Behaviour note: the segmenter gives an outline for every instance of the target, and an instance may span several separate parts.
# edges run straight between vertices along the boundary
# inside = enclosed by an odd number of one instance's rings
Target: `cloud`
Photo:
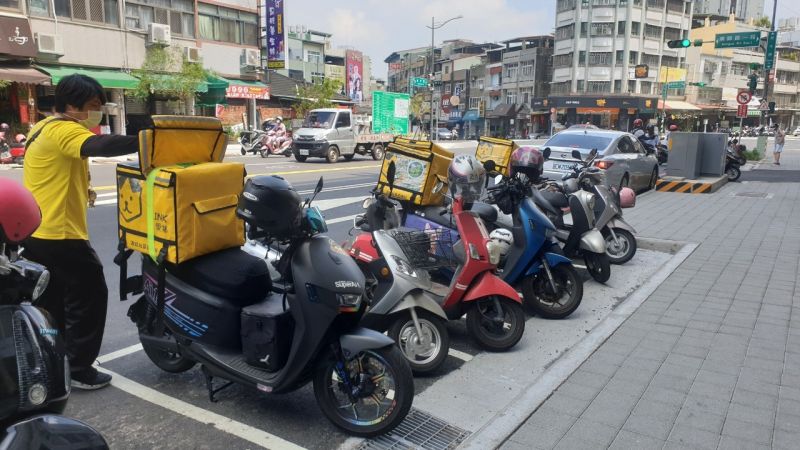
[[[436,31],[435,38],[437,44],[447,39],[463,38],[479,42],[496,42],[520,36],[548,34],[553,31],[555,19],[555,2],[543,0],[338,0],[332,9],[329,1],[317,0],[287,0],[287,23],[294,25],[303,25],[333,34],[333,45],[354,47],[369,55],[373,62],[373,76],[385,78],[387,67],[382,61],[394,51],[430,45],[430,31],[426,26],[430,25],[431,17],[445,19],[459,15],[464,16]]]

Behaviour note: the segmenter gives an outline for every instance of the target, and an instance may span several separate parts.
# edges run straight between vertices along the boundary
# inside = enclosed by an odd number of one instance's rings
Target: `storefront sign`
[[[285,33],[284,0],[265,0],[266,4],[267,47],[268,59],[268,68],[273,69],[281,69],[285,68],[286,62]]]
[[[451,95],[449,94],[443,94],[441,100],[441,106],[440,106],[442,110],[445,114],[449,114],[449,113],[451,109]]]
[[[595,108],[599,107],[603,108],[650,109],[654,108],[657,103],[657,99],[644,97],[602,96],[589,96],[559,97],[554,96],[549,98],[549,104],[558,108],[575,108],[580,107]]]
[[[645,64],[640,64],[642,65],[637,65],[636,64],[634,74],[635,72],[635,78],[648,78],[649,74],[649,66]]]
[[[389,73],[394,73],[403,70],[403,64],[401,63],[389,63],[388,69]]]
[[[0,29],[2,33],[0,37],[0,54],[32,58],[37,56],[37,49],[34,41],[29,23],[27,18],[0,16]]]
[[[347,79],[347,95],[353,102],[360,103],[363,99],[363,54],[359,51],[351,50],[347,50],[345,56]]]
[[[270,100],[270,88],[268,87],[234,85],[229,85],[226,89],[226,98],[251,99]]]

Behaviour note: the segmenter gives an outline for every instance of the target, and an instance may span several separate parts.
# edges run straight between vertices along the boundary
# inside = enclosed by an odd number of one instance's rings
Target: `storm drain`
[[[422,411],[412,408],[403,422],[390,432],[377,438],[367,440],[362,443],[358,450],[400,450],[409,449],[432,450],[450,450],[455,448],[468,437],[470,433]]]
[[[767,198],[771,197],[771,195],[767,193],[763,192],[739,192],[734,194],[735,197],[759,198]]]

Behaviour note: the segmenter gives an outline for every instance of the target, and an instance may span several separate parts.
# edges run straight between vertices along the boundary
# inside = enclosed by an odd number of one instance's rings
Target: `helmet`
[[[641,128],[643,125],[643,120],[639,118],[638,118],[634,120],[633,125],[634,128]]]
[[[8,124],[6,123],[0,123],[0,131],[1,131],[5,132],[10,130],[10,128]]]
[[[636,198],[636,194],[632,189],[627,187],[623,187],[620,191],[619,196],[620,208],[629,208],[635,206]]]
[[[676,131],[678,130],[678,126],[676,124],[672,124],[671,126],[670,124],[669,130],[672,131]]]
[[[649,124],[646,128],[647,133],[650,134],[654,134],[655,132],[655,125],[651,124]]]
[[[0,243],[6,243],[17,244],[28,238],[39,226],[41,222],[41,212],[31,192],[26,189],[19,183],[8,178],[0,178]]]
[[[278,122],[282,122],[283,120],[284,119],[280,116],[276,117],[276,119]]]
[[[302,215],[301,198],[288,181],[280,176],[256,176],[248,180],[245,185],[237,207],[237,216],[241,218],[252,227],[256,227],[265,232],[268,236],[281,240],[291,237],[300,227]]]
[[[17,134],[15,137],[15,141],[18,143],[22,143],[26,141],[27,137],[23,134]]]
[[[514,241],[512,233],[508,230],[503,228],[498,228],[491,232],[489,236],[490,240],[495,243],[496,247],[499,248],[501,257],[502,258],[506,257]]]
[[[518,173],[525,174],[531,181],[538,181],[539,177],[543,172],[544,157],[536,147],[528,146],[523,146],[516,149],[512,154],[509,161],[510,171],[510,176],[514,177]]]
[[[448,182],[451,192],[454,197],[460,197],[466,202],[473,202],[479,200],[484,188],[486,179],[486,171],[482,164],[472,155],[458,155],[453,159],[448,171]]]

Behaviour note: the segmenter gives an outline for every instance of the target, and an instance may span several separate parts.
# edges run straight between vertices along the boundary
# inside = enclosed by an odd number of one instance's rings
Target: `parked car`
[[[800,136],[800,126],[799,126],[792,132],[793,136]]]
[[[437,131],[437,139],[440,140],[453,140],[457,138],[457,134],[454,132],[446,128],[438,128]]]
[[[598,155],[594,165],[606,171],[606,181],[609,186],[629,187],[635,190],[650,189],[654,187],[659,175],[658,162],[655,155],[647,152],[644,146],[631,133],[585,128],[565,130],[553,136],[541,148],[549,147],[551,151],[550,159],[544,163],[544,175],[552,179],[560,180],[563,175],[571,172],[572,167],[578,162],[571,155],[572,151],[578,149],[585,160],[592,149],[597,149]]]

